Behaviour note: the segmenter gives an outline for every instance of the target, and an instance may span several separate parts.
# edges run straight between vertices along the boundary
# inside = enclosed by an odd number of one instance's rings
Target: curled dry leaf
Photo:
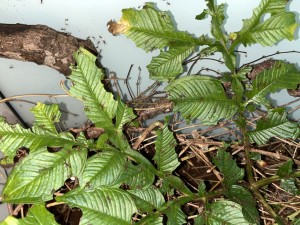
[[[114,22],[116,21],[111,20],[107,23],[108,29],[108,31],[114,35],[123,34],[125,33],[128,28],[128,22],[127,22],[123,19],[122,19],[118,22]]]
[[[87,127],[86,133],[88,137],[88,138],[93,139],[95,138],[99,138],[100,135],[106,132],[105,131],[103,128],[93,127],[89,127],[88,129]]]

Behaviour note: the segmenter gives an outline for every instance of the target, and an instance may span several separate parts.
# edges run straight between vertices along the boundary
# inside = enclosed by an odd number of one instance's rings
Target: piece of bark
[[[47,26],[43,25],[10,24],[0,24],[0,57],[17,60],[34,62],[39,65],[46,65],[58,71],[66,76],[70,75],[71,71],[69,68],[71,64],[75,62],[73,58],[73,53],[79,49],[79,47],[83,47],[97,55],[97,51],[90,39],[83,40],[62,32],[57,31]]]
[[[254,80],[258,74],[266,70],[267,70],[271,69],[274,65],[276,61],[277,60],[269,59],[264,61],[263,62],[251,65],[252,67],[252,68],[251,72],[247,74],[247,76],[250,80]]]

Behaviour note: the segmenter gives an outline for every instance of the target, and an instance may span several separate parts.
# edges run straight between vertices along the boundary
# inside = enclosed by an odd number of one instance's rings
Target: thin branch
[[[60,82],[60,86],[67,94],[67,95],[71,96],[71,93],[70,95],[69,91],[65,85],[65,81],[63,80],[61,81]]]
[[[144,96],[149,92],[151,91],[151,93],[154,88],[157,89],[161,84],[161,82],[155,81],[155,82],[146,88],[146,90],[145,90],[136,97],[139,98]]]
[[[136,92],[137,90],[137,96],[139,96],[140,92],[141,77],[141,69],[142,68],[138,67],[139,72],[136,84],[137,88]]]
[[[38,103],[36,102],[23,99],[11,99],[10,102],[24,102],[32,105],[36,105]],[[59,107],[59,111],[66,114],[69,114],[76,117],[80,115],[79,114],[73,113],[69,111],[64,110],[60,108]]]
[[[15,99],[29,97],[45,97],[54,98],[65,97],[69,97],[69,95],[63,94],[26,94],[22,95],[19,95],[10,97],[3,99],[0,100],[0,103],[3,103],[14,100]]]
[[[209,68],[200,68],[202,69],[198,71],[197,74],[200,75],[202,71],[210,71],[216,73],[218,75],[223,76],[223,73],[217,71]]]
[[[251,147],[250,152],[260,153],[259,154],[271,157],[272,158],[284,160],[288,160],[292,158],[279,154],[277,151],[276,153],[268,151],[261,150],[259,149],[252,148]],[[292,160],[296,163],[294,164],[300,165],[300,161],[296,159],[294,159]]]
[[[190,75],[192,71],[193,68],[201,58],[201,55],[199,55],[194,61],[189,69],[188,73],[186,74],[189,75]]]
[[[118,79],[115,73],[113,72],[114,73],[110,73],[110,81],[112,81],[112,86],[116,88],[116,91],[119,96],[123,96],[121,95],[121,91],[119,87],[119,83],[117,81]]]
[[[47,208],[59,205],[65,204],[65,202],[51,202],[53,203],[48,203],[46,206]]]
[[[300,53],[300,51],[296,51],[294,50],[292,51],[278,51],[275,53],[263,56],[255,60],[249,62],[242,65],[239,69],[247,65],[250,65],[261,60],[277,55],[282,54],[298,53]]]
[[[300,105],[297,106],[288,111],[288,114],[292,113],[298,110],[299,108],[300,110]]]
[[[200,54],[197,54],[197,55],[190,59],[184,62],[183,61],[183,65],[187,65],[187,64],[195,61],[196,60],[197,62],[197,58],[198,58]],[[209,60],[218,62],[222,64],[224,64],[224,61],[220,60],[221,59],[217,59],[204,57],[200,59],[205,60]]]
[[[128,72],[127,76],[124,82],[128,90],[129,94],[131,98],[132,99],[134,99],[135,98],[132,90],[130,86],[128,81],[130,78],[130,74],[132,69],[134,65],[132,63],[131,65]]]
[[[298,98],[294,100],[280,106],[278,107],[285,107],[297,102],[300,101],[300,98]]]
[[[159,126],[161,129],[163,126],[164,125],[160,122],[158,121],[152,124],[147,128],[145,130],[138,138],[137,140],[132,147],[133,149],[137,149],[138,147],[141,143],[142,142],[143,142],[146,137],[155,127]]]

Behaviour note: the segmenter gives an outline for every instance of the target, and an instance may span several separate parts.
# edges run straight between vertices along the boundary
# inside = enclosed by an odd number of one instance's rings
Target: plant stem
[[[283,178],[278,176],[279,175],[275,175],[273,176],[259,180],[252,184],[252,187],[257,188],[257,189],[264,186],[274,182],[280,181]],[[300,177],[300,171],[296,171],[298,172],[291,173],[288,177],[289,178],[293,178]]]
[[[282,224],[287,224],[286,221],[285,221],[279,216],[277,214],[273,209],[267,202],[263,196],[261,194],[257,188],[253,187],[253,185],[252,184],[250,190],[251,190],[253,194],[256,198],[263,206],[276,221],[277,223],[281,225]]]
[[[175,199],[167,202],[162,205],[157,211],[150,214],[146,217],[140,220],[137,224],[138,225],[143,225],[150,224],[150,222],[152,222],[162,214],[165,214],[166,210],[168,210],[172,205],[176,205],[180,206],[192,201],[200,201],[204,204],[210,199],[218,197],[224,194],[225,190],[223,189],[222,189],[215,191],[206,193],[206,196],[204,197],[199,197],[199,195],[195,194],[190,195]]]
[[[155,212],[149,214],[138,222],[136,225],[144,225],[152,223],[162,214],[164,214],[166,210],[167,210],[173,205],[178,205],[180,206],[192,201],[196,199],[198,197],[195,195],[191,195],[193,196],[187,196],[179,198],[177,198],[171,201],[169,201],[165,203]]]
[[[247,132],[245,127],[241,127],[242,133],[243,133],[244,149],[245,153],[246,169],[247,178],[249,183],[250,190],[256,198],[262,205],[264,209],[266,209],[273,218],[280,224],[286,224],[284,220],[277,215],[277,214],[264,198],[259,191],[259,187],[256,184],[253,174],[252,166],[252,162],[250,157],[251,145],[247,136],[246,133]]]
[[[250,152],[251,148],[250,147],[250,143],[246,134],[246,129],[244,128],[242,128],[243,137],[244,141],[245,160],[246,162],[246,172],[248,180],[250,184],[250,186],[255,182],[252,169],[252,162],[250,156]]]

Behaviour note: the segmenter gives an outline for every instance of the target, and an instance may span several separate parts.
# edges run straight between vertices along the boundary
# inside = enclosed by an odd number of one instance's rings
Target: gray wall
[[[140,0],[91,0],[87,1],[77,0],[44,0],[42,4],[37,0],[1,0],[0,9],[0,23],[44,24],[58,30],[65,29],[73,35],[84,39],[90,36],[95,45],[100,49],[103,57],[102,64],[110,70],[116,72],[118,77],[125,78],[131,64],[134,64],[131,81],[133,89],[139,72],[138,67],[142,68],[142,90],[153,82],[148,79],[148,73],[145,66],[151,61],[151,57],[158,54],[157,52],[147,53],[135,47],[134,43],[123,36],[113,37],[107,30],[106,23],[112,19],[118,20],[121,16],[121,8],[136,7],[143,5],[144,1]],[[4,59],[0,59],[0,89],[6,97],[25,94],[40,93],[58,94],[63,93],[58,82],[65,79],[62,75],[55,71],[46,67],[33,64]],[[205,5],[204,1],[194,0],[152,0],[160,9],[171,11],[177,24],[179,30],[185,30],[198,36],[209,33],[209,20],[201,21],[196,21],[194,16],[202,12]],[[226,21],[225,29],[229,32],[239,30],[242,25],[242,18],[247,18],[251,16],[253,8],[258,5],[259,0],[230,0],[226,1],[218,1],[218,3],[224,2],[228,3],[227,12],[230,16]],[[80,126],[87,119],[82,113],[82,106],[78,101],[68,98],[51,99],[47,98],[25,98],[31,101],[45,101],[49,103],[59,103],[66,112],[62,115],[65,120],[61,123],[62,129],[73,126]],[[266,48],[256,45],[249,48],[240,47],[240,51],[247,51],[247,56],[241,57],[241,63],[249,62],[260,56],[269,54],[277,51],[300,50],[300,39],[291,42],[283,41],[274,46]],[[28,110],[34,105],[23,102],[14,102],[12,104],[23,119],[29,124],[33,122],[33,117]],[[272,95],[279,105],[292,99],[285,91]],[[299,64],[300,54],[286,54],[275,57],[286,59],[291,62]],[[194,73],[203,66],[222,71],[223,67],[218,64],[205,62],[194,69]],[[289,9],[295,12],[300,12],[300,1],[292,0]],[[0,204],[0,214],[7,212]],[[299,119],[299,114],[294,116]],[[0,182],[3,182],[1,175]],[[299,36],[299,28],[297,36]]]

